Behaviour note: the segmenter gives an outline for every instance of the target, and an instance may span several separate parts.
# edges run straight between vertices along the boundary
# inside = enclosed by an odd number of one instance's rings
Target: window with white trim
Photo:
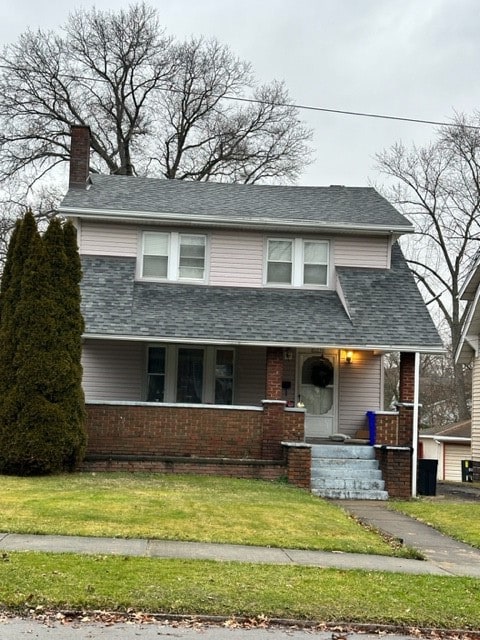
[[[169,239],[169,234],[165,233],[155,233],[145,232],[143,235],[143,250],[142,277],[168,278],[168,273]]]
[[[324,240],[308,240],[300,238],[290,239],[268,239],[267,244],[266,276],[265,280],[267,285],[291,286],[298,287],[307,286],[324,287],[328,285],[329,277],[329,242]]]
[[[150,347],[148,351],[147,374],[148,379],[147,388],[147,402],[163,402],[165,395],[166,354],[166,350],[165,347]]]
[[[221,348],[217,348],[216,352],[215,371],[215,404],[223,404],[228,405],[233,403],[233,386],[234,364],[234,353],[232,349]]]
[[[162,232],[144,231],[142,239],[142,255],[140,277],[148,279],[158,279],[175,281],[182,280],[205,281],[206,246],[206,236],[198,234],[186,234],[175,232]]]
[[[326,285],[328,281],[328,243],[324,241],[315,241],[305,240],[303,246],[303,284],[316,285]]]
[[[292,284],[292,279],[293,241],[289,240],[272,240],[268,240],[267,273],[267,282],[270,284]]]
[[[147,363],[146,398],[147,402],[164,402],[196,404],[202,403],[226,405],[233,405],[234,393],[234,359],[235,353],[233,348],[210,346],[165,344],[148,346],[146,357]]]

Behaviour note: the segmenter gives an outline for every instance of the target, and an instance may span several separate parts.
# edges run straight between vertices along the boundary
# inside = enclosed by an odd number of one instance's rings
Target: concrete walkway
[[[431,528],[401,514],[389,510],[383,501],[337,501],[336,504],[362,521],[401,540],[405,544],[418,550],[426,557],[426,561],[373,555],[272,548],[225,544],[129,539],[116,539],[70,536],[28,535],[0,533],[0,551],[33,551],[152,557],[159,558],[178,558],[259,563],[303,565],[343,569],[358,569],[420,574],[450,575],[480,577],[480,551],[462,543],[456,542]]]
[[[431,527],[421,523],[410,517],[388,509],[385,503],[374,501],[337,501],[336,504],[354,516],[360,521],[397,539],[405,545],[419,551],[426,559],[425,563],[451,575],[480,577],[480,550],[463,543],[454,540],[442,534]]]

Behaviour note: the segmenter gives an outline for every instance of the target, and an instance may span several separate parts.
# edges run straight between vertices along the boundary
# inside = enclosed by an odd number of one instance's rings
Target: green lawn
[[[333,504],[284,483],[240,480],[214,477],[147,474],[80,474],[31,478],[0,476],[0,529],[6,532],[165,539],[208,542],[217,542],[391,555],[410,555],[408,550],[395,548],[377,534],[363,527]]]
[[[419,498],[411,501],[395,501],[389,502],[389,507],[416,518],[421,521],[432,526],[447,535],[471,545],[480,548],[480,501],[446,500],[441,500],[425,498]]]
[[[427,627],[476,629],[480,628],[480,579],[329,569],[312,567],[107,556],[25,552],[0,553],[0,608],[21,612],[39,606],[54,609],[143,611],[168,614],[277,617],[318,621],[405,625],[409,627]],[[36,478],[0,477],[0,501],[1,527],[4,531],[192,540],[390,554],[395,552],[378,534],[363,527],[334,505],[286,484],[207,477],[142,474],[84,474]],[[428,521],[445,511],[452,526],[467,518],[478,529],[478,505],[420,500],[392,503],[392,507],[422,515]]]
[[[72,610],[127,610],[195,615],[261,616],[333,622],[342,621],[450,628],[480,628],[480,579],[392,574],[380,572],[346,571],[308,567],[155,559],[32,553],[12,553],[0,560],[0,602],[4,608],[21,611],[39,606]]]

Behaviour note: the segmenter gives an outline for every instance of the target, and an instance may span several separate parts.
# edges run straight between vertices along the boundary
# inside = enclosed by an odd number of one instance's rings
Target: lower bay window
[[[226,347],[202,346],[156,345],[148,347],[147,358],[147,373],[146,398],[148,402],[172,402],[198,404],[204,403],[211,404],[223,404],[228,405],[233,403],[234,361],[234,350]]]

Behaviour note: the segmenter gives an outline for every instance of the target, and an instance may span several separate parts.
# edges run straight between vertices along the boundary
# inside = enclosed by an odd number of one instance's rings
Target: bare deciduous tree
[[[26,31],[15,44],[6,47],[0,59],[3,68],[0,80],[0,178],[9,178],[27,170],[34,181],[69,158],[69,126],[74,123],[90,125],[92,137],[92,166],[94,170],[127,175],[142,174],[184,179],[253,182],[261,180],[294,180],[309,160],[308,142],[311,134],[298,119],[297,110],[290,105],[287,92],[280,82],[256,88],[250,65],[236,58],[228,48],[214,40],[195,39],[178,44],[161,29],[157,12],[144,4],[137,4],[124,11],[108,12],[80,10],[71,15],[61,32]],[[228,100],[227,98],[244,98],[245,102]]]
[[[404,247],[411,267],[437,320],[446,327],[446,341],[450,349],[456,404],[459,420],[469,417],[468,395],[463,366],[453,362],[454,355],[462,333],[466,315],[458,296],[462,283],[478,249],[480,192],[480,130],[471,127],[479,124],[478,116],[470,122],[464,117],[458,117],[454,127],[444,127],[439,130],[437,140],[427,147],[407,149],[400,143],[377,155],[378,168],[397,182],[389,191],[389,197],[405,215],[411,219],[416,228],[416,235],[405,240]]]

